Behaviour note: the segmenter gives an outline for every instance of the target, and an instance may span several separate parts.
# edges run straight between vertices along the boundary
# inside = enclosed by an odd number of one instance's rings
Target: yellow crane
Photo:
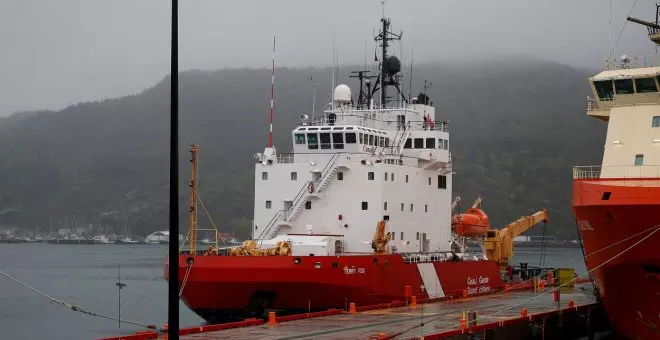
[[[494,229],[488,231],[484,240],[484,246],[486,250],[486,254],[489,260],[497,261],[501,268],[509,266],[509,261],[513,256],[513,238],[525,232],[541,222],[547,223],[548,219],[547,208],[530,215],[522,217],[511,223],[501,230]]]

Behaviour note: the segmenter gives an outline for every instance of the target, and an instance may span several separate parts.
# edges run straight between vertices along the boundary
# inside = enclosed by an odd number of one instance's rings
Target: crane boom
[[[509,224],[504,228],[500,230],[494,230],[488,231],[486,238],[484,240],[484,245],[488,259],[496,261],[503,267],[508,266],[510,260],[513,256],[513,238],[525,232],[541,222],[547,223],[548,219],[547,208],[528,216],[524,216]]]

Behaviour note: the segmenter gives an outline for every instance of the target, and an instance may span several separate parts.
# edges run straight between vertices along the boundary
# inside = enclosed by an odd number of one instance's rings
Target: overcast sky
[[[62,108],[71,103],[119,96],[141,91],[163,78],[169,71],[170,0],[0,0],[0,116],[21,110]],[[409,56],[414,44],[415,62],[471,59],[486,60],[494,55],[527,54],[571,65],[599,68],[610,51],[635,0],[612,0],[612,19],[609,25],[610,0],[387,0],[385,7],[386,16],[391,17],[395,31],[404,30],[403,51]],[[272,36],[277,35],[277,65],[291,67],[332,65],[333,29],[340,64],[363,63],[366,40],[369,58],[373,56],[373,34],[381,14],[381,0],[261,0],[224,1],[220,0],[180,0],[180,69],[216,69],[230,67],[270,67]],[[615,54],[648,55],[655,53],[643,27],[629,22]],[[648,20],[654,19],[655,0],[638,0],[632,16]]]

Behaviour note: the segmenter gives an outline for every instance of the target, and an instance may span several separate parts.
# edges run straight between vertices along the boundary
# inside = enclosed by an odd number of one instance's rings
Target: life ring
[[[308,184],[308,185],[307,189],[309,193],[313,193],[314,191],[314,184],[311,180]]]

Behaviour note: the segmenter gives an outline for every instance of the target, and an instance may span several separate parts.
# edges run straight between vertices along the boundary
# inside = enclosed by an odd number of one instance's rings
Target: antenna
[[[274,35],[273,40],[273,47],[272,64],[271,87],[271,93],[270,106],[269,129],[269,138],[268,147],[271,148],[273,147],[273,142],[272,138],[273,130],[273,119],[274,97],[274,92],[275,70],[275,45],[276,41]]]
[[[334,91],[336,84],[335,74],[336,68],[336,61],[335,57],[336,57],[335,53],[336,33],[336,25],[333,25],[333,49],[332,53],[333,59],[332,80],[331,97],[331,108],[335,107],[334,106]]]
[[[413,34],[413,41],[412,45],[411,58],[409,86],[409,97],[412,101],[412,86],[413,74],[414,54],[414,43],[415,45],[414,36],[414,32]]]

